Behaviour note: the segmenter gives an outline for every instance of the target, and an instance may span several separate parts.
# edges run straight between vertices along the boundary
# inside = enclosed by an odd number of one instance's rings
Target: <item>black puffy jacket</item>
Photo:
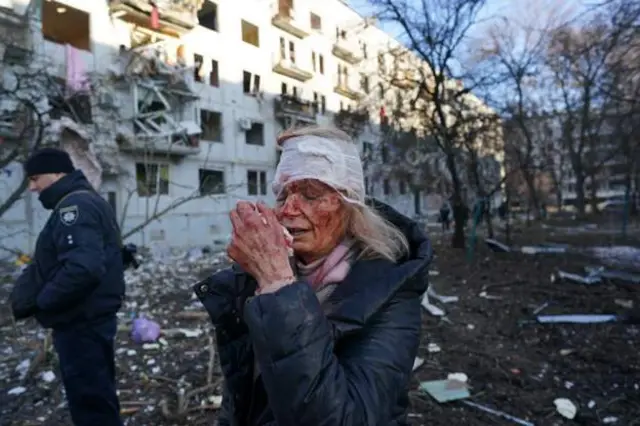
[[[125,291],[124,275],[120,235],[112,208],[92,187],[80,169],[61,178],[41,193],[39,198],[45,208],[52,211],[37,240],[33,262],[17,281],[11,298],[16,317],[34,314],[39,323],[45,328],[59,328],[115,314],[120,309]],[[34,293],[38,297],[33,300]]]
[[[406,424],[406,411],[408,404],[408,385],[420,339],[421,319],[420,298],[427,286],[427,269],[432,256],[431,244],[419,226],[387,206],[376,202],[376,208],[389,220],[404,232],[411,244],[411,254],[397,265],[387,260],[358,260],[347,277],[321,306],[314,292],[305,281],[296,282],[273,293],[252,297],[256,287],[255,281],[236,267],[224,270],[197,284],[194,289],[208,312],[215,327],[220,360],[225,381],[223,405],[218,418],[219,426],[393,426]],[[261,374],[254,383],[253,374],[256,353]]]

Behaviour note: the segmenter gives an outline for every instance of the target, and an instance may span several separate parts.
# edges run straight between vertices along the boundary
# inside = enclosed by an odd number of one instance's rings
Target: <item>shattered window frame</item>
[[[193,57],[194,65],[194,79],[196,82],[203,83],[204,81],[204,77],[202,72],[204,65],[204,56],[197,53],[194,53]]]
[[[222,143],[223,141],[223,119],[222,112],[200,108],[200,124],[202,131],[200,138],[202,141]]]
[[[206,28],[212,31],[219,32],[219,24],[218,7],[217,3],[209,0],[204,3],[202,7],[198,12],[198,18],[199,26]]]
[[[249,169],[247,172],[247,194],[250,196],[267,196],[267,190],[266,171]]]
[[[66,82],[62,78],[56,77],[49,77],[49,81],[50,85],[47,89],[47,99],[50,108],[48,112],[50,118],[56,120],[67,117],[78,123],[85,124],[93,124],[93,108],[91,94],[87,92],[75,92],[69,96],[66,96],[67,90]]]
[[[260,146],[265,146],[265,141],[264,124],[261,122],[253,122],[250,130],[245,131],[245,141],[247,145]]]
[[[210,63],[211,67],[209,75],[209,85],[213,87],[219,87],[220,85],[219,70],[219,64],[217,60],[211,58]]]
[[[226,193],[225,178],[224,170],[214,169],[201,169],[198,170],[199,176],[199,191],[201,195],[218,195]]]
[[[169,165],[161,163],[144,163],[136,162],[135,165],[136,187],[137,193],[139,197],[147,197],[159,195],[169,195]]]
[[[384,179],[383,182],[383,195],[392,195],[392,191],[391,184],[389,179]]]

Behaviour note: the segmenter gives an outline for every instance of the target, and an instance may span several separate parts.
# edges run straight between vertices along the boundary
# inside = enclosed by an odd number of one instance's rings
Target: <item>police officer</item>
[[[117,329],[116,313],[120,309],[125,292],[120,234],[112,208],[92,187],[81,170],[76,170],[67,152],[52,148],[44,148],[34,153],[25,163],[24,168],[29,180],[29,190],[37,193],[43,206],[52,212],[37,240],[34,257],[35,279],[39,287],[35,304],[35,317],[43,327],[53,329],[53,341],[57,354],[72,420],[76,426],[122,426],[115,377],[114,342]]]

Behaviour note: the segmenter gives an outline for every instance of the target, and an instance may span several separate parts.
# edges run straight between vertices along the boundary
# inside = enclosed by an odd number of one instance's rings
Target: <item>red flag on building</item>
[[[152,8],[150,18],[150,25],[152,29],[158,29],[160,25],[159,24],[159,12],[157,7],[155,3],[151,1]]]

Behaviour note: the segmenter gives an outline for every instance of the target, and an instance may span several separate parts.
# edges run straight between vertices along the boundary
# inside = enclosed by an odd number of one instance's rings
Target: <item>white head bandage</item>
[[[282,153],[280,161],[277,167],[272,188],[276,198],[288,183],[305,179],[314,179],[322,182],[340,192],[347,202],[364,205],[365,199],[365,191],[362,164],[356,144],[351,142],[310,135],[293,137],[285,140],[282,146]]]

